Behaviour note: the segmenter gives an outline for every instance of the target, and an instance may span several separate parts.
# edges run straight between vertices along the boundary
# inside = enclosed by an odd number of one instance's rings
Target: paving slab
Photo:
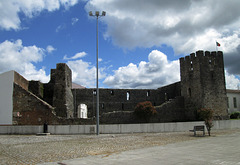
[[[160,146],[139,149],[117,153],[91,156],[80,158],[56,162],[46,163],[42,163],[45,165],[65,165],[91,165],[95,164],[114,165],[118,164],[131,165],[155,165],[159,164],[168,165],[203,165],[214,165],[218,164],[229,165],[240,165],[240,155],[239,157],[240,149],[240,132],[234,132],[236,133],[226,135],[214,136],[207,138],[203,138],[199,137],[197,140],[193,140],[181,142]]]

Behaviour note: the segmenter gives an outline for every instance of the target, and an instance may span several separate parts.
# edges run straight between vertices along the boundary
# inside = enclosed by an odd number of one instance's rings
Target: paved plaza
[[[205,136],[203,138],[199,132],[198,137],[193,137],[191,132],[165,133],[152,133],[105,135],[98,136],[94,135],[52,135],[44,137],[40,137],[32,135],[0,135],[0,164],[29,164],[60,165],[99,164],[109,165],[112,164],[136,165],[143,164],[192,164],[240,164],[240,159],[239,155],[240,151],[240,130],[226,130],[224,131],[214,131],[211,137]]]
[[[240,151],[240,133],[234,133],[234,134],[215,137],[175,143],[162,146],[153,147],[134,150],[124,152],[120,153],[116,153],[112,155],[102,155],[85,157],[85,158],[62,161],[61,163],[69,165],[93,165],[97,164],[112,165],[118,164],[131,165],[138,165],[142,164],[147,165],[157,165],[161,164],[166,165],[213,165],[219,164],[220,165],[235,165],[240,164],[240,159],[239,155]],[[59,163],[50,163],[48,165],[56,165]]]

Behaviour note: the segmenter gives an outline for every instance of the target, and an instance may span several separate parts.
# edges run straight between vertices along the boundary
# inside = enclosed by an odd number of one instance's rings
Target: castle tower
[[[195,55],[195,53],[189,54],[191,55],[184,58],[180,58],[180,63],[181,85],[181,94],[185,99],[185,105],[190,105],[196,109],[205,108],[209,108],[214,110],[214,117],[217,119],[228,119],[227,106],[227,100],[225,82],[224,65],[223,58],[223,54],[221,51],[217,52],[209,52],[197,51]]]
[[[72,73],[70,68],[64,63],[58,63],[56,69],[52,69],[51,72],[51,78],[50,83],[52,84],[53,88],[53,96],[52,105],[57,108],[55,108],[56,114],[57,116],[69,118],[73,117],[73,112],[74,108],[73,101],[73,96],[71,91],[72,85]]]

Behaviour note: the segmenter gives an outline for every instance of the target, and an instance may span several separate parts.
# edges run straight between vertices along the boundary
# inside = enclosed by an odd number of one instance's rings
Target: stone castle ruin
[[[150,122],[163,122],[192,121],[197,120],[197,116],[196,111],[201,108],[210,108],[214,110],[215,119],[228,119],[227,106],[227,97],[226,93],[223,56],[223,52],[208,52],[198,51],[180,59],[180,69],[181,81],[156,89],[99,89],[100,100],[99,104],[100,120],[100,124],[121,123],[135,123],[142,122],[135,117],[133,113],[135,107],[139,102],[150,101],[155,107],[158,113]],[[49,83],[44,84],[38,81],[27,81],[20,75],[14,72],[16,79],[14,79],[13,102],[13,120],[12,124],[24,125],[29,124],[41,124],[45,123],[52,124],[92,124],[95,122],[96,110],[96,88],[72,88],[72,73],[69,67],[63,63],[58,63],[56,69],[51,69],[51,78]],[[87,120],[85,115],[80,113],[82,107],[87,107]]]

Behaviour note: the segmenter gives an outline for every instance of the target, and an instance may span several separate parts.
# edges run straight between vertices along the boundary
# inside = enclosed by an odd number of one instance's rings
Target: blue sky
[[[223,1],[205,0],[201,1],[183,0],[103,0],[27,0],[0,0],[0,73],[11,70],[15,70],[29,80],[39,80],[45,83],[49,81],[50,70],[56,67],[56,63],[67,63],[72,70],[74,82],[87,87],[95,87],[96,59],[96,18],[87,16],[89,11],[106,11],[106,16],[99,19],[99,63],[100,87],[111,88],[157,88],[180,80],[179,65],[178,59],[198,50],[216,51],[216,46],[215,42],[218,41],[221,45],[218,49],[224,52],[226,78],[227,88],[232,89],[236,89],[240,83],[239,79],[240,71],[240,67],[239,63],[240,57],[240,12],[238,8],[240,1],[236,0]]]

